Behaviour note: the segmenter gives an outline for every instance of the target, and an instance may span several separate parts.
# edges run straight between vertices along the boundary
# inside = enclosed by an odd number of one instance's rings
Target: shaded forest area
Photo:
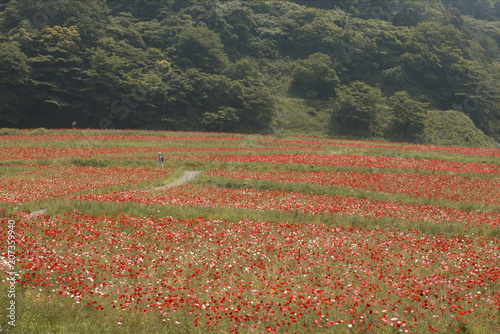
[[[130,128],[258,133],[298,132],[341,136],[424,142],[426,137],[437,137],[425,131],[439,121],[443,132],[447,127],[446,120],[455,119],[471,128],[474,135],[500,140],[500,2],[487,1],[155,1],[26,1],[0,1],[0,127],[32,127],[69,128],[74,120],[80,128]],[[472,137],[470,143],[482,144]]]

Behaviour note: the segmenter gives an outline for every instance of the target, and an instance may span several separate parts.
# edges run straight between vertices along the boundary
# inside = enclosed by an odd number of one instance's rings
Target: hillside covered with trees
[[[490,1],[116,1],[13,1],[0,1],[0,127],[35,127],[68,128],[74,121],[81,128],[130,128],[258,133],[292,133],[468,145],[492,145],[490,138],[500,141],[500,2]],[[448,135],[451,128],[458,130]]]

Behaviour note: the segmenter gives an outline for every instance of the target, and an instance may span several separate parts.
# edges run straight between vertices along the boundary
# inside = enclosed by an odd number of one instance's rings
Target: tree
[[[343,85],[336,90],[336,98],[334,101],[335,107],[335,111],[332,115],[331,122],[333,132],[344,135],[368,137],[378,132],[375,121],[378,113],[382,113],[384,108],[384,99],[379,88],[370,86],[360,81],[356,81],[348,85]]]
[[[389,17],[394,25],[415,26],[426,21],[436,21],[440,15],[443,8],[441,2],[435,1],[422,1],[405,0],[401,1],[386,1],[391,7],[391,13]]]
[[[477,78],[474,83],[470,88],[469,93],[464,96],[462,105],[459,106],[459,109],[472,119],[475,125],[487,135],[500,138],[500,110],[498,107],[500,104],[500,64],[494,64],[485,68],[474,68],[474,74]]]
[[[295,29],[293,33],[293,38],[295,49],[295,53],[301,56],[309,55],[318,52],[331,53],[339,46],[342,29],[336,25],[329,19],[325,17],[317,17],[313,21]]]
[[[76,119],[80,119],[84,100],[80,92],[83,87],[83,76],[82,67],[83,61],[80,55],[81,45],[80,35],[75,26],[66,27],[57,26],[44,26],[25,46],[29,56],[28,61],[32,70],[29,83],[31,92],[30,103],[27,113],[29,117],[29,126],[49,126],[52,122],[53,126],[61,127],[68,126]]]
[[[237,130],[246,133],[259,132],[265,132],[269,127],[274,111],[274,102],[268,89],[264,85],[257,86],[253,85],[253,86],[244,87],[241,98],[242,107]]]
[[[443,25],[437,22],[425,22],[410,30],[406,43],[406,47],[407,51],[402,55],[402,60],[405,65],[406,71],[422,81],[427,85],[431,84],[433,88],[437,88],[442,85],[446,84],[450,73],[458,69],[463,60],[462,54],[463,36],[453,25]]]
[[[176,129],[191,130],[216,130],[220,126],[226,126],[225,118],[231,118],[233,122],[239,117],[239,113],[242,106],[241,101],[241,96],[243,88],[239,82],[231,80],[227,76],[215,74],[209,74],[196,69],[189,69],[184,72],[178,71],[172,71],[166,78],[165,87],[167,100],[162,104],[161,111],[162,118],[165,124]],[[237,110],[235,114],[232,109]]]
[[[99,127],[101,119],[110,119],[115,127],[253,132],[267,132],[276,102],[288,100],[315,110],[316,114],[302,113],[318,120],[332,110],[332,126],[338,134],[382,137],[391,123],[397,121],[399,130],[405,124],[415,130],[412,118],[396,117],[380,93],[390,96],[399,91],[407,91],[410,96],[423,96],[436,109],[459,109],[489,136],[498,136],[500,125],[497,65],[500,54],[500,30],[496,17],[500,5],[493,1],[449,2],[396,1],[348,2],[249,1],[244,3],[225,1],[145,1],[112,2],[104,0],[82,1],[38,1],[10,0],[0,4],[0,44],[5,42],[0,48],[1,93],[0,120],[21,127],[43,126],[62,127],[77,121],[80,126]],[[409,105],[398,100],[403,107],[411,109]],[[478,20],[473,15],[490,20]]]
[[[219,35],[203,25],[195,27],[190,27],[183,30],[179,35],[177,45],[177,55],[179,58],[179,62],[185,67],[193,67],[198,68],[207,73],[217,73],[225,67],[227,62],[227,57],[224,51],[224,47],[220,39]]]
[[[236,80],[252,83],[262,84],[262,75],[256,62],[251,60],[250,58],[246,58],[238,60],[234,63],[229,64],[226,69],[225,74],[229,76],[231,79]]]
[[[190,69],[184,72],[173,71],[168,75],[165,84],[166,90],[165,95],[167,99],[161,107],[161,112],[163,123],[171,128],[186,130],[199,130],[241,132],[257,132],[268,127],[273,111],[273,101],[266,88],[251,81],[233,80],[224,75],[204,73],[196,69]]]
[[[23,103],[22,96],[23,89],[28,81],[29,69],[27,56],[17,47],[11,43],[0,43],[0,123],[2,127],[9,126],[16,126],[24,121],[25,114],[21,112]]]
[[[388,131],[389,136],[394,140],[413,141],[424,131],[424,122],[426,117],[428,104],[411,99],[409,95],[406,91],[396,92],[392,97],[389,98],[389,105],[393,114],[393,121]]]
[[[449,22],[451,24],[458,30],[462,30],[464,22],[464,20],[458,8],[454,7],[452,7],[445,11],[446,18]]]
[[[401,57],[401,63],[404,71],[409,77],[413,78],[413,85],[427,92],[427,95],[431,96],[435,106],[439,108],[449,108],[456,100],[455,94],[461,92],[468,83],[468,64],[463,57],[462,49],[464,45],[464,35],[452,25],[443,25],[437,22],[424,22],[413,28],[409,32],[405,47],[406,51]]]
[[[315,53],[306,59],[295,61],[292,73],[291,91],[297,95],[302,97],[313,98],[320,98],[325,99],[334,96],[335,90],[339,83],[339,80],[333,66],[332,60],[328,55],[320,53]]]
[[[124,120],[129,117],[131,111],[134,111],[137,101],[131,100],[131,94],[134,94],[135,87],[140,86],[139,82],[131,77],[126,69],[130,66],[129,60],[116,55],[112,55],[101,49],[91,50],[89,57],[90,59],[90,68],[84,71],[85,93],[92,102],[93,109],[91,123],[97,127],[100,121],[105,118],[114,121]]]
[[[65,27],[74,26],[79,33],[83,42],[90,43],[105,35],[105,29],[109,24],[108,9],[105,1],[101,0],[89,1],[64,1],[60,0],[48,1],[33,1],[13,0],[8,3],[3,16],[3,27],[9,30],[14,29],[21,24],[28,23],[30,30],[36,31],[42,29],[47,26],[58,26]]]
[[[29,56],[52,55],[56,57],[69,58],[74,58],[79,56],[78,54],[81,49],[81,40],[79,32],[75,26],[63,27],[57,25],[53,26],[45,26],[40,31],[26,46]]]
[[[202,114],[201,118],[201,122],[206,130],[210,131],[227,132],[232,132],[237,124],[239,119],[238,115],[238,111],[231,107],[223,106],[215,112],[206,112]]]
[[[226,42],[226,46],[232,47],[237,50],[240,50],[248,52],[248,47],[251,34],[253,30],[256,26],[254,19],[254,14],[252,10],[248,7],[244,6],[238,6],[231,9],[227,15],[225,15],[225,19],[228,25],[227,29],[228,31],[223,35],[231,35],[230,41]]]
[[[494,15],[497,19],[500,19],[500,1],[499,3],[498,1],[494,3],[493,11]]]

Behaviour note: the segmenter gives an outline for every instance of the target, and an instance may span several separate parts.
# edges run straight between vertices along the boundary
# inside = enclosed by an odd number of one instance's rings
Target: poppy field
[[[15,321],[7,307],[2,307],[1,331],[16,333],[344,333],[499,333],[500,327],[500,149],[468,148],[305,137],[278,138],[262,135],[151,131],[83,130],[21,130],[0,137],[0,226],[2,286],[0,300],[2,305],[15,305]],[[181,185],[168,186],[185,171],[201,171],[200,176]],[[156,165],[158,151],[166,158],[161,168]]]

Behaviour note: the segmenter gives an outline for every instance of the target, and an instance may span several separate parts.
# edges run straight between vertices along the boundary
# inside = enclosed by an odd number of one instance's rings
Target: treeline
[[[312,117],[317,113],[327,114],[327,133],[336,135],[385,138],[395,140],[415,141],[422,135],[428,110],[455,110],[466,115],[488,136],[500,138],[500,20],[500,2],[486,1],[451,2],[447,1],[163,1],[12,1],[0,1],[0,127],[69,127],[75,120],[78,127],[103,128],[132,128],[242,132],[273,132],[272,122],[277,106],[286,99],[298,99],[307,104]]]

